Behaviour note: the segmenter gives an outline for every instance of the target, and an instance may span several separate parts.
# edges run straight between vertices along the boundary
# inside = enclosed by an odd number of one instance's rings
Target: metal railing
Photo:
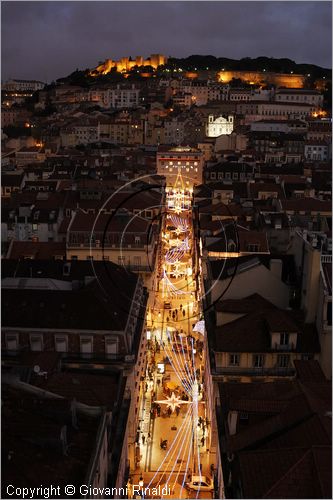
[[[255,376],[291,376],[295,375],[295,369],[291,367],[274,367],[268,368],[262,367],[258,368],[254,367],[244,367],[234,366],[232,367],[215,367],[212,374],[221,375]]]
[[[123,354],[103,353],[105,354],[100,353],[62,352],[58,352],[62,362],[81,363],[101,363],[108,364],[114,362],[124,362],[133,363],[133,357],[135,360],[135,356],[132,354]],[[29,348],[21,348],[17,350],[2,349],[1,353],[3,359],[12,359],[18,356],[23,353],[29,352],[33,353],[44,352],[51,352],[49,351],[33,351]]]
[[[293,351],[297,348],[296,347],[294,343],[283,344],[275,343],[274,349],[277,351],[282,351],[286,352]]]

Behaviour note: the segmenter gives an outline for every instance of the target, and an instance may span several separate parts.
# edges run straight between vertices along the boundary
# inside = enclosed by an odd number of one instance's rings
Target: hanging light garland
[[[166,254],[165,257],[165,261],[169,264],[173,264],[180,261],[183,256],[184,256],[186,251],[188,251],[190,247],[189,246],[188,237],[186,237],[184,241],[178,246],[169,250]]]
[[[164,288],[165,287],[167,287],[169,293],[170,293],[173,295],[188,295],[192,293],[193,292],[180,290],[172,283],[167,275],[166,271],[164,269],[163,273],[163,277],[162,279]]]
[[[172,215],[171,214],[170,219],[175,227],[181,232],[187,232],[189,229],[189,225],[187,220],[180,217],[178,216]]]

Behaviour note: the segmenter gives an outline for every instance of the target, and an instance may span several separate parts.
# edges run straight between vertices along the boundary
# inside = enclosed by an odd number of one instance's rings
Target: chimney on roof
[[[274,276],[275,276],[279,279],[283,278],[282,277],[282,260],[280,259],[271,259],[269,264],[270,270]]]

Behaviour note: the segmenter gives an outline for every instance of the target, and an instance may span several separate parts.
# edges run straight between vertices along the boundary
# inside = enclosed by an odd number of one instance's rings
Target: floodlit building
[[[202,183],[203,158],[203,154],[200,150],[186,146],[177,146],[179,147],[170,148],[160,147],[157,154],[157,172],[158,174],[166,177],[167,186],[174,186],[179,170],[181,173],[185,188]]]
[[[208,123],[206,126],[206,135],[209,137],[217,137],[221,135],[228,135],[232,133],[234,126],[234,120],[233,116],[229,116],[226,118],[221,115],[221,116],[214,117],[214,115],[208,115]]]
[[[141,56],[136,56],[135,60],[130,57],[124,57],[117,61],[111,60],[113,59],[108,59],[103,63],[95,68],[92,73],[99,73],[106,74],[110,72],[112,68],[116,68],[118,72],[119,71],[127,71],[131,69],[136,66],[151,66],[157,70],[158,66],[166,64],[167,60],[166,56],[159,54],[151,54],[151,56],[145,59]]]
[[[315,90],[303,89],[297,88],[293,89],[281,88],[276,91],[275,96],[275,100],[279,102],[295,102],[306,103],[314,105],[320,108],[323,104],[323,95],[319,91]]]
[[[13,80],[8,80],[2,87],[3,90],[12,91],[35,91],[43,89],[45,85],[43,82],[34,80],[29,80],[11,79]]]

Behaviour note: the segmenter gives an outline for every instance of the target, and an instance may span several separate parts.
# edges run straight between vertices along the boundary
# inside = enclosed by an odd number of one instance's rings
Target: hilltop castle
[[[136,56],[134,60],[129,57],[122,57],[119,61],[115,61],[111,59],[107,59],[104,63],[96,67],[92,72],[92,73],[96,72],[102,74],[106,74],[110,72],[113,68],[117,68],[117,71],[127,71],[131,69],[135,66],[151,66],[155,69],[161,65],[166,64],[167,60],[166,56],[159,54],[152,54],[146,59],[144,59],[143,56]]]

